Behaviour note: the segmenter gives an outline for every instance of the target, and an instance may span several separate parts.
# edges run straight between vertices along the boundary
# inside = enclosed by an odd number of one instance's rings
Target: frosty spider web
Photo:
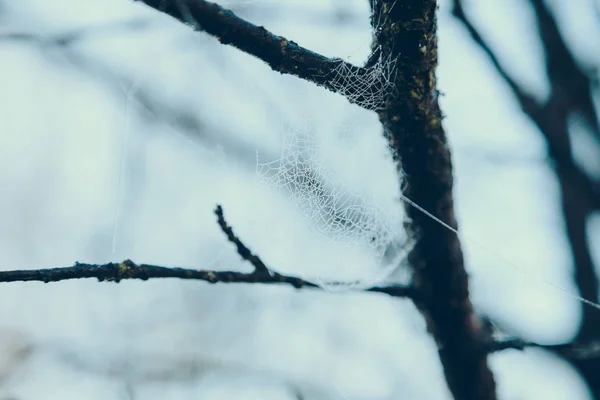
[[[257,156],[256,176],[260,182],[284,192],[289,201],[300,211],[313,233],[330,242],[367,251],[382,269],[374,281],[378,281],[389,275],[404,257],[409,249],[405,239],[400,252],[397,241],[404,232],[398,232],[389,215],[339,182],[334,171],[326,167],[317,157],[317,140],[311,129],[305,128],[284,133],[281,159],[266,163],[260,163]],[[373,282],[357,282],[327,282],[327,288],[372,285]]]
[[[363,108],[374,111],[380,111],[385,105],[390,96],[395,92],[396,64],[396,59],[391,57],[390,55],[384,56],[382,51],[377,50],[379,54],[377,60],[374,64],[359,70],[354,70],[346,63],[342,62],[334,69],[332,73],[335,77],[331,83],[333,89],[344,96],[351,102],[358,105]]]
[[[392,57],[390,53],[382,52],[382,46],[372,49],[372,55],[363,68],[354,70],[351,65],[341,61],[332,72],[334,77],[331,83],[332,89],[346,97],[351,102],[365,109],[373,111],[380,111],[385,108],[386,103],[396,92],[395,88],[397,58]],[[396,4],[396,0],[389,8],[385,7],[372,15],[372,23],[375,36],[379,35],[381,27],[386,23],[390,13]],[[376,0],[371,0],[371,9],[376,9]]]

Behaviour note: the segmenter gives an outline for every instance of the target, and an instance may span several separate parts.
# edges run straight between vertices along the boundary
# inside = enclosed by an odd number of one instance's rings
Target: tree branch
[[[565,125],[563,131],[566,130],[566,120],[569,105],[576,104],[576,100],[571,98],[567,99],[563,97],[565,90],[553,91],[551,99],[544,105],[539,105],[534,98],[525,92],[508,73],[502,66],[498,58],[491,48],[485,41],[465,14],[461,0],[454,0],[453,7],[453,14],[466,28],[474,41],[488,56],[494,67],[505,82],[511,89],[525,114],[534,122],[546,139],[550,148],[550,156],[560,164],[562,171],[571,183],[570,185],[580,191],[589,207],[600,209],[600,183],[592,180],[579,168],[575,164],[572,158],[568,136],[562,133],[555,133],[556,127],[561,128]],[[547,66],[548,72],[560,70],[553,64]],[[587,108],[587,99],[583,99],[582,112]],[[548,57],[548,63],[554,63],[554,57]],[[557,78],[550,78],[555,86]],[[565,118],[565,122],[557,121],[561,117]],[[572,89],[581,91],[580,87]],[[551,46],[547,43],[545,49]],[[543,31],[548,28],[539,28]],[[571,93],[570,98],[576,95]],[[589,115],[586,117],[597,118]]]
[[[225,220],[222,207],[218,204],[214,212],[217,215],[218,223],[221,229],[226,235],[228,240],[234,244],[239,255],[245,260],[251,263],[254,267],[257,274],[270,274],[270,271],[260,258],[252,253],[234,233],[232,228],[227,223]]]
[[[600,128],[598,116],[593,102],[592,81],[578,64],[561,34],[556,20],[545,3],[541,0],[529,0],[534,8],[538,19],[538,28],[546,58],[546,68],[547,74],[554,91],[560,91],[571,110],[580,112],[589,125],[596,140],[600,141]]]
[[[373,3],[373,12],[383,23],[379,26],[373,48],[379,48],[386,58],[397,59],[395,83],[397,94],[378,115],[402,176],[403,195],[452,227],[457,228],[453,204],[453,170],[450,151],[442,124],[442,117],[438,102],[435,72],[437,64],[437,2],[433,0],[410,0],[404,1],[380,0]],[[474,313],[469,297],[468,277],[465,270],[461,246],[458,236],[411,205],[406,204],[406,212],[409,222],[407,228],[418,241],[409,259],[414,269],[415,284],[421,297],[415,302],[425,317],[430,331],[439,345],[438,351],[449,388],[456,399],[496,400],[494,377],[488,366],[485,348],[485,334],[481,322]]]
[[[572,362],[575,361],[598,359],[600,358],[600,341],[593,341],[582,343],[577,342],[555,345],[546,345],[525,341],[519,338],[511,338],[506,340],[492,341],[488,344],[488,351],[491,353],[507,350],[516,350],[523,351],[528,348],[538,348],[552,352]]]
[[[368,69],[355,66],[340,59],[331,59],[307,49],[294,42],[270,32],[263,27],[255,25],[237,16],[231,11],[216,4],[203,0],[137,0],[186,24],[191,25],[194,29],[203,31],[215,37],[223,44],[232,46],[263,61],[271,67],[274,71],[295,76],[323,87],[333,92],[343,94],[351,103],[362,104],[366,101],[360,93],[367,93],[369,88],[365,88],[366,77],[369,73]],[[346,83],[343,88],[339,83],[342,78]]]
[[[219,283],[249,283],[272,284],[286,284],[298,289],[304,288],[323,289],[320,285],[298,277],[282,275],[269,269],[258,256],[253,254],[249,248],[234,234],[233,230],[225,220],[222,207],[217,205],[215,212],[219,226],[226,235],[229,241],[235,245],[239,255],[254,266],[254,271],[249,273],[229,271],[200,270],[184,268],[159,266],[147,264],[137,264],[130,260],[126,260],[120,263],[94,264],[81,263],[77,262],[72,266],[68,267],[34,270],[22,270],[0,271],[0,282],[33,281],[38,281],[46,283],[75,279],[95,278],[101,281],[113,281],[118,283],[122,280],[137,279],[146,280],[156,278],[174,278],[190,280],[199,280],[214,284]],[[362,291],[386,294],[392,297],[417,297],[417,292],[411,287],[397,286],[371,287]]]
[[[600,208],[600,182],[595,181],[577,166],[572,153],[567,119],[575,112],[581,112],[591,127],[596,138],[600,138],[598,131],[598,119],[591,101],[591,82],[578,66],[560,34],[556,21],[542,0],[529,0],[536,13],[538,29],[546,57],[546,70],[552,91],[548,102],[540,105],[520,88],[502,67],[496,56],[465,15],[461,0],[454,0],[454,14],[466,27],[473,39],[488,56],[497,71],[512,90],[524,112],[536,125],[547,142],[549,156],[559,184],[565,226],[575,265],[575,281],[580,291],[581,296],[591,301],[598,302],[599,284],[587,239],[586,226],[586,219],[591,212]],[[507,348],[539,347],[550,349],[570,360],[581,373],[596,397],[600,396],[600,382],[597,378],[600,365],[600,357],[585,358],[572,356],[580,346],[578,342],[585,343],[592,342],[597,339],[600,326],[600,316],[595,309],[584,306],[582,324],[576,343],[552,347],[523,342],[516,339],[498,345],[500,349]]]
[[[304,288],[321,289],[318,284],[297,277],[283,275],[272,271],[268,273],[254,271],[250,273],[231,271],[202,270],[183,268],[158,266],[146,264],[137,264],[130,260],[126,260],[120,263],[92,264],[76,262],[73,266],[68,267],[32,270],[22,270],[0,271],[0,282],[26,282],[37,281],[46,283],[77,279],[95,278],[101,281],[113,281],[118,283],[123,280],[139,279],[144,280],[160,278],[175,278],[189,280],[199,280],[211,283],[235,283],[286,284],[298,289]],[[372,287],[362,291],[386,294],[392,297],[409,298],[415,297],[415,292],[411,287],[398,286]]]

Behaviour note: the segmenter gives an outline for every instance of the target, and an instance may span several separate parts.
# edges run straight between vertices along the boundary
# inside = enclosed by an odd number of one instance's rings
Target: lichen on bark
[[[403,195],[422,207],[452,227],[457,228],[452,197],[453,181],[452,159],[442,124],[442,114],[439,106],[435,72],[437,64],[436,0],[375,0],[372,4],[375,27],[373,47],[396,60],[397,69],[394,94],[378,114],[400,172]],[[485,334],[474,312],[469,298],[468,277],[465,270],[461,246],[458,236],[411,205],[405,204],[409,222],[406,229],[418,240],[409,258],[414,269],[416,289],[425,296],[415,303],[424,315],[429,329],[438,344],[440,358],[449,388],[456,399],[496,399],[494,378],[487,364],[487,356],[484,348]]]

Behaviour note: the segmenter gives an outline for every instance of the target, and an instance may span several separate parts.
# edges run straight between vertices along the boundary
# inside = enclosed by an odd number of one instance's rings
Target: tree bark
[[[374,52],[380,51],[384,59],[388,57],[396,61],[395,92],[379,115],[385,133],[398,164],[403,195],[452,227],[457,228],[453,206],[453,174],[451,156],[442,122],[442,115],[439,107],[435,71],[437,64],[437,28],[436,13],[437,5],[435,0],[380,0],[373,3]],[[406,212],[409,222],[406,229],[417,238],[417,243],[409,258],[415,271],[415,288],[424,296],[415,302],[426,318],[427,324],[439,347],[439,354],[449,388],[456,399],[496,399],[495,382],[487,363],[487,353],[484,345],[485,333],[473,310],[469,297],[468,278],[464,265],[460,241],[456,234],[407,203]]]

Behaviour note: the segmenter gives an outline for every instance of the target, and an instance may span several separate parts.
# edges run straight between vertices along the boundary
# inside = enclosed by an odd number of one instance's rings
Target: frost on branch
[[[306,128],[284,134],[281,158],[272,162],[260,163],[257,156],[256,176],[260,182],[283,192],[291,205],[297,208],[308,223],[313,233],[320,236],[321,240],[348,248],[363,250],[374,259],[379,268],[374,276],[350,282],[334,282],[312,277],[327,289],[364,289],[380,282],[390,275],[400,264],[410,249],[411,241],[407,239],[401,229],[401,223],[377,206],[369,199],[359,195],[343,184],[333,169],[326,166],[318,157],[318,141],[311,129]]]

